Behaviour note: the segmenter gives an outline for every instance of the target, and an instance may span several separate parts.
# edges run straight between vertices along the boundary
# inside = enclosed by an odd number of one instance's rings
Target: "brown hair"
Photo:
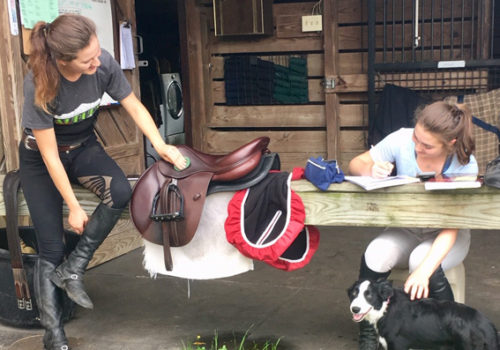
[[[442,101],[438,101],[426,106],[426,107],[417,113],[416,120],[426,131],[430,132],[440,139],[447,149],[450,154],[455,153],[460,163],[464,165],[470,161],[470,155],[474,152],[475,148],[472,126],[472,117],[470,112],[465,105],[451,105]],[[450,147],[448,143],[456,138],[456,142]]]
[[[83,16],[72,14],[66,14],[58,16],[52,23],[40,21],[34,27],[30,36],[31,51],[28,63],[33,73],[35,89],[35,104],[47,112],[50,104],[57,95],[60,81],[59,72],[57,68],[56,60],[70,61],[76,58],[79,51],[88,45],[92,36],[96,34],[96,28],[94,23],[89,19]]]

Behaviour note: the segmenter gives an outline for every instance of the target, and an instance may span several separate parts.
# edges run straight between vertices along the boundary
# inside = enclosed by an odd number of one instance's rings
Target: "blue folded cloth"
[[[321,190],[326,191],[331,183],[339,183],[344,181],[344,174],[338,165],[336,160],[325,160],[321,157],[313,158],[315,157],[310,157],[307,162],[304,173],[305,178],[311,182],[314,185]]]

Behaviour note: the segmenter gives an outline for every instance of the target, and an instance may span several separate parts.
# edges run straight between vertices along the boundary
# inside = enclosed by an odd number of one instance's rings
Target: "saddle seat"
[[[171,271],[173,266],[171,261],[170,246],[177,247],[185,245],[191,241],[198,226],[207,193],[219,192],[226,190],[234,190],[234,183],[241,187],[243,179],[252,174],[253,183],[266,175],[270,168],[269,151],[267,147],[270,141],[268,137],[260,137],[228,154],[222,155],[212,155],[201,152],[184,145],[177,146],[182,155],[188,160],[188,165],[185,169],[179,170],[169,163],[162,160],[157,161],[142,174],[134,187],[130,205],[130,215],[134,224],[144,239],[156,244],[163,245],[166,270]],[[211,182],[215,185],[210,188]]]
[[[211,181],[231,181],[236,180],[246,175],[257,166],[270,141],[268,137],[260,137],[242,146],[228,154],[222,155],[213,155],[205,153],[184,145],[177,146],[179,150],[185,157],[189,158],[190,165],[185,169],[179,172],[178,177],[190,176],[194,173],[207,171],[213,173]],[[164,167],[166,165],[173,170],[173,168],[169,163],[163,162],[162,170],[168,172]]]

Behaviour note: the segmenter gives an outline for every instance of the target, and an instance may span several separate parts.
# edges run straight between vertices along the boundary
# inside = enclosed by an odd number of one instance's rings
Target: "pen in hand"
[[[375,158],[376,159],[373,159],[374,163],[371,170],[371,176],[375,178],[384,178],[388,176],[392,173],[394,166],[391,162],[387,161],[381,161]],[[372,144],[371,148],[375,147]],[[373,154],[370,155],[373,157]]]
[[[382,161],[384,162],[375,162],[373,166],[372,167],[372,172],[371,176],[375,178],[382,178],[386,177],[390,175],[394,167],[393,163],[386,161]]]

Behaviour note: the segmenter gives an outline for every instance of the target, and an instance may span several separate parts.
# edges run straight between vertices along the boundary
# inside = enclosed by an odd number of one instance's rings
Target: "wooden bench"
[[[131,251],[143,245],[142,239],[130,219],[128,210],[124,210],[122,217],[103,243],[96,252],[88,267],[91,268]],[[100,201],[96,195],[82,187],[75,186],[74,191],[83,209],[89,214],[91,214]],[[22,192],[18,195],[18,213],[20,225],[29,225],[29,211]],[[3,185],[0,188],[0,227],[5,227],[5,206],[3,200]],[[67,206],[63,206],[64,213],[68,214]],[[3,183],[4,175],[0,175],[0,183]]]
[[[322,192],[306,180],[292,181],[292,189],[301,197],[306,209],[306,224],[322,226],[407,227],[420,227],[439,228],[450,227],[480,229],[500,229],[500,189],[484,186],[478,189],[472,189],[437,191],[426,191],[421,183],[412,184],[376,190],[368,192],[357,186],[346,182],[331,185],[327,191]],[[94,266],[126,253],[142,245],[142,240],[129,219],[129,211],[125,210],[122,219],[96,253],[90,266]],[[75,192],[83,207],[90,215],[100,200],[92,193],[82,188],[75,188]],[[19,217],[30,217],[23,195],[19,194]],[[0,217],[5,216],[5,209],[2,195],[0,195]],[[0,175],[0,182],[4,177]]]
[[[500,229],[500,190],[485,186],[478,189],[434,191],[426,191],[422,183],[412,184],[382,189],[368,192],[357,186],[346,182],[331,185],[327,192],[320,192],[310,183],[306,181],[298,181],[293,183],[293,189],[302,197],[306,210],[306,223],[315,225],[334,226],[345,226],[418,227],[441,228],[449,227],[477,229]],[[465,303],[465,271],[463,263],[445,272],[455,293],[455,299],[460,302]],[[396,269],[392,273],[390,278],[403,283],[408,275],[408,271]]]

